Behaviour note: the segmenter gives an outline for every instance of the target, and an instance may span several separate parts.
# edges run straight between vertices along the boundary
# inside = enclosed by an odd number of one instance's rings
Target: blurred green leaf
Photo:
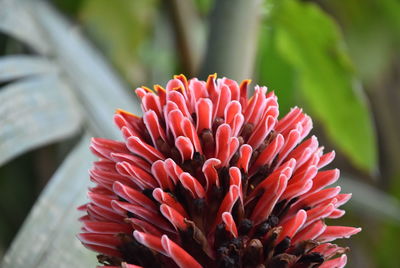
[[[140,63],[141,56],[139,52],[140,47],[144,45],[148,37],[151,33],[151,27],[155,19],[156,5],[158,1],[154,0],[146,1],[136,1],[114,0],[111,5],[109,0],[86,0],[80,11],[80,17],[83,24],[100,47],[122,73],[125,79],[132,83],[133,81],[143,83],[145,80],[144,70]]]
[[[58,0],[52,0],[53,4],[58,8],[61,9],[62,12],[72,16],[75,16],[79,11],[82,7],[83,3],[87,0],[76,0],[72,1]]]
[[[264,85],[268,87],[269,91],[275,91],[275,93],[279,99],[279,106],[280,114],[283,115],[289,111],[291,107],[295,106],[296,101],[295,80],[295,75],[293,67],[278,53],[274,39],[275,35],[274,29],[269,28],[268,25],[269,21],[266,21],[261,29],[260,36],[260,41],[259,45],[260,49],[257,56],[257,60],[258,80],[260,85]]]
[[[214,0],[194,0],[195,3],[197,7],[200,12],[200,13],[204,14],[208,14],[208,13],[212,7],[213,3],[214,5]],[[191,1],[193,0],[188,0]]]
[[[375,253],[376,254],[378,267],[400,267],[400,258],[393,258],[398,252],[398,240],[400,236],[400,225],[395,223],[389,219],[384,218],[383,226],[379,235],[380,241],[384,246],[378,247]],[[393,177],[389,193],[400,202],[400,172]]]
[[[386,74],[391,66],[394,57],[398,56],[398,48],[400,44],[400,1],[396,0],[383,0],[379,1],[373,0],[347,0],[345,1],[326,1],[326,7],[331,11],[341,24],[349,49],[352,58],[360,76],[366,83],[375,83],[383,78],[381,76]]]
[[[276,29],[276,45],[281,54],[298,72],[301,91],[312,111],[313,115],[323,123],[328,135],[350,159],[357,167],[370,172],[375,171],[377,163],[377,153],[374,130],[369,111],[363,97],[360,86],[354,78],[352,66],[344,49],[339,31],[331,19],[313,4],[289,0],[277,1],[273,13],[273,19]]]

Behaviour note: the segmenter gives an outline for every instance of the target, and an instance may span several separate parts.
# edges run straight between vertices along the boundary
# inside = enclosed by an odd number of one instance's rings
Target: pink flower
[[[280,119],[277,98],[273,92],[268,92],[266,87],[255,87],[254,95],[248,99],[247,90],[250,80],[245,80],[241,84],[226,78],[216,79],[216,75],[210,75],[206,82],[195,78],[188,81],[182,74],[169,81],[165,89],[157,85],[154,91],[144,87],[135,90],[142,102],[143,118],[118,109],[114,118],[116,124],[121,130],[124,142],[93,137],[90,149],[100,158],[90,172],[90,178],[97,185],[89,190],[90,202],[80,208],[88,213],[81,218],[84,227],[78,237],[86,247],[100,253],[98,257],[101,264],[127,268],[142,267],[343,267],[346,263],[346,249],[329,242],[336,239],[350,236],[359,232],[360,228],[340,226],[326,226],[325,219],[341,218],[345,211],[338,208],[350,199],[351,194],[340,194],[340,187],[325,188],[339,179],[339,169],[321,170],[334,159],[334,151],[324,154],[315,135],[304,140],[312,128],[312,119],[296,107]]]

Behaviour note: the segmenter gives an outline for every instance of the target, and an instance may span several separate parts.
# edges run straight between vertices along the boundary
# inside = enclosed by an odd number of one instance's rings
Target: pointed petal
[[[178,150],[179,151],[183,162],[186,160],[190,160],[193,159],[194,150],[193,145],[190,139],[186,137],[180,136],[175,141],[175,145]]]
[[[162,86],[158,85],[154,85],[154,88],[159,98],[160,103],[161,107],[165,106],[166,102],[166,91]]]
[[[138,184],[142,185],[145,188],[153,188],[158,187],[158,185],[154,178],[148,173],[140,168],[130,164],[127,162],[120,162],[116,164],[116,168],[119,173],[124,176],[128,177],[133,181]]]
[[[164,249],[161,242],[161,238],[157,236],[152,235],[147,233],[136,231],[134,231],[133,234],[134,238],[141,244],[151,249],[161,253],[167,256],[168,256],[166,251]]]
[[[144,114],[143,119],[146,127],[149,133],[152,140],[154,146],[157,146],[157,140],[160,139],[164,141],[165,143],[166,139],[166,136],[164,131],[159,122],[159,118],[156,113],[152,110],[150,110]]]
[[[239,189],[236,185],[232,185],[222,201],[219,209],[216,216],[216,220],[213,225],[211,229],[212,230],[214,230],[217,224],[221,223],[222,219],[222,214],[225,212],[231,212],[232,209],[234,205],[238,199],[240,190]]]
[[[147,93],[142,99],[142,108],[144,112],[150,111],[150,110],[154,111],[157,115],[159,117],[161,117],[161,107],[159,99],[159,97],[153,93]]]
[[[205,99],[203,98],[198,101],[196,105],[197,123],[197,128],[196,126],[197,133],[202,133],[200,132],[204,129],[211,129],[212,123],[212,113],[213,105],[210,99]]]
[[[288,178],[283,174],[279,176],[279,179],[275,180],[269,186],[265,188],[263,195],[262,195],[254,208],[250,218],[254,223],[256,225],[267,219],[271,213],[277,201],[284,191],[287,185]]]
[[[187,225],[185,222],[185,218],[177,211],[171,207],[167,206],[169,205],[161,204],[160,209],[161,212],[164,217],[174,226],[177,231],[179,230],[181,231],[186,230],[188,226]]]
[[[211,158],[206,160],[202,168],[202,172],[204,173],[206,180],[206,191],[209,191],[210,187],[214,185],[218,186],[219,188],[220,184],[217,170],[216,169],[221,163],[221,161],[219,159],[215,158]]]
[[[247,203],[248,203],[256,196],[264,192],[269,190],[267,189],[272,189],[274,184],[279,180],[280,176],[284,175],[287,179],[292,176],[292,172],[296,162],[293,158],[283,164],[281,167],[276,170],[256,186],[256,187],[250,194],[247,198],[246,204]],[[285,188],[286,190],[286,185]]]
[[[111,212],[111,211],[95,205],[96,204],[90,204],[87,206],[87,210],[90,217],[98,221],[104,221],[117,222],[122,222],[124,218],[125,217],[120,215],[115,212]]]
[[[127,139],[127,146],[130,151],[135,154],[145,159],[150,163],[154,162],[161,159],[164,159],[164,156],[157,150],[153,147],[147,144],[142,141],[137,137],[131,137]]]
[[[313,180],[313,186],[311,190],[310,189],[310,194],[318,191],[324,188],[325,187],[330,185],[334,183],[338,180],[340,176],[340,172],[339,169],[332,169],[334,170],[329,170],[319,171]]]
[[[325,231],[326,227],[326,226],[321,220],[316,222],[315,223],[304,228],[295,235],[291,240],[292,244],[295,244],[301,241],[308,240],[313,240],[323,233]]]
[[[176,263],[180,268],[202,268],[202,266],[190,255],[178,245],[171,240],[165,235],[163,235],[161,239],[162,248],[166,253],[166,255],[171,257]]]
[[[151,168],[151,173],[157,181],[160,186],[163,190],[166,189],[171,190],[175,189],[174,184],[169,177],[165,164],[162,160],[156,160],[158,161],[154,162]]]
[[[84,246],[89,249],[102,254],[109,256],[117,257],[118,258],[122,257],[122,254],[118,250],[96,245],[83,243]]]
[[[182,169],[171,159],[169,158],[165,160],[164,164],[168,174],[174,182],[175,185],[179,180],[180,175],[183,173]]]
[[[307,221],[304,225],[304,227],[308,226],[308,225],[312,224],[316,221],[320,219],[323,219],[327,217],[335,210],[334,205],[335,204],[330,203],[330,204],[322,206],[318,206],[314,208],[307,211]]]
[[[229,154],[229,142],[231,135],[231,129],[228,124],[223,124],[218,127],[218,128],[216,132],[216,158],[217,158],[221,161],[221,165],[225,165],[227,161]]]
[[[123,212],[127,214],[127,212],[133,213],[134,215],[152,224],[154,224],[158,227],[164,230],[169,232],[173,232],[173,230],[168,222],[167,222],[158,214],[148,210],[140,206],[135,205],[125,202],[119,201],[115,201],[115,199],[112,203],[113,208],[117,211],[119,211]]]
[[[342,256],[325,262],[319,267],[322,268],[341,268],[345,267],[345,266],[347,262],[347,257],[346,255],[342,255]]]
[[[166,122],[169,126],[172,132],[175,139],[180,136],[183,136],[184,134],[182,127],[182,123],[184,119],[185,118],[180,110],[174,110],[168,113],[168,121]]]
[[[179,202],[173,197],[171,193],[164,192],[162,189],[158,188],[157,188],[153,190],[153,197],[161,204],[165,204],[179,212],[183,217],[188,218],[187,212],[185,210]]]
[[[241,114],[242,110],[242,108],[239,102],[235,100],[233,100],[226,106],[224,114],[225,122],[231,126],[232,129],[233,127],[233,123],[234,119],[237,114]]]
[[[134,165],[136,165],[141,168],[148,172],[150,172],[151,165],[148,162],[141,158],[137,156],[133,155],[129,152],[130,153],[111,153],[111,157],[114,162],[124,162],[124,161]],[[115,163],[112,164],[115,165]]]
[[[222,221],[224,222],[226,230],[229,232],[236,238],[238,235],[236,224],[230,212],[224,212],[222,215]]]
[[[346,212],[344,210],[338,209],[334,209],[332,213],[327,217],[331,219],[336,219],[342,217],[344,215],[345,215]]]
[[[109,234],[114,235],[120,233],[131,233],[132,229],[129,225],[125,224],[109,222],[89,221],[83,221],[83,226],[88,232],[92,233],[105,234]]]
[[[239,87],[240,89],[240,102],[243,109],[246,109],[247,105],[247,94],[248,86],[251,82],[251,80],[247,79],[242,81]]]
[[[291,129],[298,121],[299,117],[301,117],[302,113],[302,109],[295,107],[290,110],[290,112],[281,119],[280,119],[275,128],[275,129],[278,133],[282,133],[288,129]]]
[[[111,201],[116,199],[116,197],[114,196],[108,196],[91,192],[89,190],[88,195],[88,196],[91,201],[91,203],[96,205],[102,208],[110,211],[113,212],[112,208],[111,207]]]
[[[296,216],[282,225],[282,230],[278,237],[275,244],[279,244],[285,237],[289,237],[292,238],[300,229],[303,226],[307,219],[307,215],[306,211],[302,210],[300,210],[296,215]]]
[[[184,97],[181,93],[177,91],[167,91],[167,102],[174,102],[178,107],[178,108],[185,117],[189,117],[191,116],[187,107],[186,102]],[[167,85],[167,90],[168,90],[168,86]]]
[[[279,133],[274,140],[261,152],[253,165],[251,169],[251,173],[249,174],[253,174],[259,167],[266,165],[271,165],[272,162],[281,150],[283,147],[285,142],[283,136]]]
[[[248,173],[248,170],[250,161],[252,154],[253,151],[251,146],[247,144],[243,144],[240,148],[240,153],[238,162],[236,164],[238,168],[243,169],[244,173]]]
[[[318,169],[320,169],[324,167],[330,163],[332,162],[335,157],[335,151],[330,151],[332,152],[327,153],[320,157],[320,159],[318,163]]]
[[[224,77],[222,80],[222,84],[223,83],[227,86],[228,86],[231,93],[231,96],[232,100],[236,100],[238,101],[240,97],[240,89],[238,84],[235,80],[229,79]]]
[[[268,135],[274,126],[276,122],[275,118],[271,117],[273,116],[268,116],[265,120],[261,120],[260,124],[256,128],[248,140],[247,143],[255,149],[257,149],[259,146],[264,140]]]
[[[214,118],[218,117],[222,118],[224,116],[224,112],[227,105],[231,100],[231,92],[228,86],[224,85],[221,85],[220,90],[219,96],[216,104],[214,107],[213,119]]]
[[[138,191],[123,184],[119,182],[115,182],[113,185],[113,191],[119,196],[133,204],[139,205],[144,207],[153,211],[157,211],[158,209],[154,202],[145,195]]]
[[[288,155],[299,142],[301,140],[300,137],[300,131],[297,129],[293,129],[295,130],[290,131],[287,137],[285,137],[285,143],[279,154],[277,164],[279,166],[281,162],[285,160]]]
[[[146,233],[150,233],[150,234],[161,237],[163,233],[163,231],[159,230],[159,229],[148,222],[146,221],[135,218],[126,218],[125,221],[131,225],[135,230]]]
[[[182,123],[182,128],[185,136],[190,139],[192,144],[193,144],[195,151],[201,153],[199,154],[203,154],[201,144],[199,138],[195,129],[192,123],[189,119],[185,118]]]
[[[92,138],[90,147],[94,153],[100,157],[112,160],[111,155],[111,153],[129,153],[129,150],[126,148],[125,143],[117,141],[100,138]]]
[[[303,199],[301,199],[294,204],[292,206],[287,214],[289,215],[293,214],[300,209],[306,207],[313,207],[329,199],[334,197],[339,193],[341,189],[340,186],[336,186],[338,187],[325,189],[314,193]]]
[[[317,240],[324,243],[327,242],[342,238],[348,238],[353,235],[359,233],[361,230],[361,228],[350,227],[344,226],[327,226],[327,227],[323,233],[317,238]]]
[[[120,244],[121,246],[121,240],[114,235],[112,234],[108,234],[88,233],[81,233],[77,235],[79,240],[83,243],[86,244],[93,245],[110,248],[113,249],[117,249]]]
[[[199,198],[204,198],[205,196],[205,191],[202,185],[192,176],[188,173],[187,172],[183,172],[180,176],[179,179],[182,184],[186,190],[187,190],[191,193],[192,197],[196,199]]]

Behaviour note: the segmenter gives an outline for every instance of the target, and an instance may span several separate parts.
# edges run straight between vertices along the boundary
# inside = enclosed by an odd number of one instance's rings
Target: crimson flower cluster
[[[88,213],[80,219],[83,223],[82,232],[77,236],[86,247],[99,253],[98,260],[105,267],[133,268],[138,267],[298,267],[343,267],[346,263],[346,248],[329,243],[335,239],[347,237],[359,232],[360,228],[326,225],[324,220],[339,218],[346,212],[338,208],[348,201],[352,195],[340,193],[340,186],[326,188],[339,179],[339,169],[322,169],[334,159],[334,152],[325,153],[314,135],[305,140],[312,128],[311,118],[296,107],[280,119],[277,98],[273,92],[267,92],[267,88],[256,86],[252,97],[248,98],[247,92],[250,81],[245,79],[241,84],[226,78],[218,79],[211,74],[205,82],[194,78],[188,81],[182,74],[167,82],[166,89],[156,84],[154,91],[142,86],[135,91],[141,100],[143,118],[122,110],[117,110],[114,119],[125,141],[117,141],[93,137],[90,149],[99,159],[90,171],[90,178],[96,185],[88,191],[90,202],[79,208]]]

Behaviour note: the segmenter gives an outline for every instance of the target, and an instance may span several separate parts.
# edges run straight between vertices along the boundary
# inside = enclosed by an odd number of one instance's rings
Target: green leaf
[[[208,14],[208,13],[212,7],[214,3],[214,1],[212,0],[195,0],[194,2],[196,5],[200,13],[204,14]]]
[[[329,17],[313,4],[299,2],[291,0],[278,1],[273,13],[273,19],[276,29],[276,44],[280,53],[295,69],[299,76],[299,86],[304,98],[311,109],[313,116],[321,121],[328,135],[350,159],[357,167],[370,172],[374,172],[377,164],[377,153],[375,135],[371,117],[359,84],[355,79],[351,63],[343,47],[341,36],[336,26]]]
[[[394,258],[391,256],[396,256],[397,252],[398,244],[398,239],[400,236],[400,226],[399,222],[395,222],[389,217],[383,217],[383,222],[379,236],[380,242],[383,246],[377,248],[375,253],[376,257],[377,267],[400,267],[400,258]],[[390,186],[390,192],[394,198],[397,198],[397,202],[400,203],[400,173],[395,175]],[[397,213],[400,214],[400,211]]]
[[[268,27],[269,21],[265,21],[260,33],[259,51],[257,57],[257,65],[256,69],[258,72],[258,84],[261,85],[267,86],[269,91],[274,91],[279,100],[279,109],[281,116],[287,113],[290,109],[296,105],[297,95],[295,89],[295,76],[294,69],[279,53],[273,39],[275,35],[274,29]]]
[[[141,50],[147,45],[146,42],[151,33],[151,27],[155,20],[157,0],[145,1],[136,1],[114,0],[112,4],[107,0],[86,0],[82,6],[80,13],[80,18],[85,28],[104,52],[121,72],[126,80],[133,83],[144,83],[144,69],[140,62],[142,54]]]
[[[398,48],[400,44],[400,2],[397,0],[347,0],[345,5],[339,1],[328,1],[326,8],[336,15],[341,24],[348,46],[350,54],[357,69],[359,75],[366,83],[373,84],[380,83],[383,76],[387,75],[389,68],[392,68],[393,62],[393,58],[398,56]],[[370,86],[367,90],[372,88]]]

